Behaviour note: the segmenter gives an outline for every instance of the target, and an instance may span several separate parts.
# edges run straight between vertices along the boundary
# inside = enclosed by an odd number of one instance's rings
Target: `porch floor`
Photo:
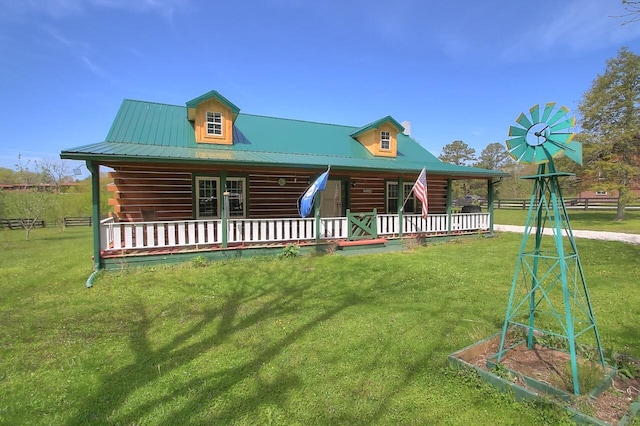
[[[402,237],[390,237],[365,240],[348,241],[343,239],[324,239],[317,243],[313,241],[294,241],[263,243],[229,243],[226,248],[219,244],[188,246],[178,246],[157,248],[115,249],[101,251],[101,259],[114,259],[128,257],[163,255],[190,254],[201,252],[221,252],[251,249],[276,249],[286,247],[287,244],[295,244],[301,247],[324,246],[335,246],[335,253],[346,254],[362,254],[368,252],[400,251],[405,249],[403,241],[421,239],[426,240],[448,238],[453,238],[465,235],[478,235],[478,231],[455,231],[451,233],[440,233],[418,234]],[[491,232],[481,230],[481,234],[486,235]]]

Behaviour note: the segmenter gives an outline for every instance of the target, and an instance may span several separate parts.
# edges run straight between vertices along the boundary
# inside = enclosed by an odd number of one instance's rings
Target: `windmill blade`
[[[532,107],[531,107],[529,111],[530,111],[532,123],[538,123],[539,121],[539,115],[540,109],[539,104],[537,104]]]
[[[529,146],[525,143],[520,143],[522,144],[519,144],[509,148],[509,154],[517,161],[519,161],[521,156],[527,151],[528,147]],[[510,141],[507,141],[508,146]]]
[[[564,152],[565,150],[562,144],[552,142],[544,145],[544,148],[546,152],[548,157],[551,158],[556,157]]]
[[[541,164],[549,162],[550,158],[545,151],[543,145],[539,145],[534,147],[533,151],[534,155],[533,163],[536,164]]]
[[[532,163],[534,159],[534,149],[530,149],[532,148],[528,146],[525,146],[525,150],[523,154],[520,156],[519,161],[521,163],[528,164],[532,164]]]
[[[526,138],[523,136],[519,137],[518,137],[510,139],[506,141],[507,148],[510,150],[514,148],[523,144],[526,144]]]
[[[575,119],[574,117],[570,117],[570,118],[564,121],[562,121],[550,127],[551,133],[561,130],[567,129],[575,126]]]
[[[547,136],[547,140],[548,140],[554,143],[561,144],[567,144],[573,139],[574,135],[573,133],[552,133]]]
[[[526,136],[527,132],[527,129],[521,128],[520,127],[510,126],[508,136]]]
[[[569,113],[569,109],[567,107],[563,106],[551,117],[552,118],[550,120],[546,122],[550,127],[561,119],[567,114]]]
[[[570,159],[580,165],[582,165],[582,146],[581,142],[575,141],[571,141],[573,142],[567,144],[565,150],[564,154]]]
[[[527,116],[523,113],[522,112],[516,121],[518,123],[523,127],[527,129],[531,128],[532,127],[532,123],[529,120]]]
[[[555,102],[549,102],[551,103],[547,103],[545,106],[541,120],[541,122],[547,122],[547,120],[552,112],[556,104]]]

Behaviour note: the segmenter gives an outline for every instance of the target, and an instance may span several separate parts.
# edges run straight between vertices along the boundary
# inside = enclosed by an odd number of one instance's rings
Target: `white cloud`
[[[154,13],[167,19],[171,20],[174,14],[184,8],[188,8],[191,0],[18,0],[0,0],[0,6],[5,14],[12,15],[22,15],[32,13],[47,15],[55,19],[65,18],[70,16],[86,14],[90,8],[106,8],[115,9],[132,13]]]
[[[615,16],[620,16],[622,11],[620,4],[598,0],[574,0],[548,14],[548,18],[529,23],[519,37],[515,37],[515,42],[503,50],[501,55],[503,59],[518,61],[536,54],[578,53],[611,46],[618,46],[640,38],[640,25],[620,25],[625,21]]]

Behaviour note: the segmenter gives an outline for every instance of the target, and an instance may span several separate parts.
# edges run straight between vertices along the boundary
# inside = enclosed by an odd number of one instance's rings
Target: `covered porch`
[[[424,218],[418,214],[379,214],[375,211],[368,213],[347,213],[346,217],[339,217],[283,218],[255,219],[247,218],[192,220],[117,222],[111,217],[100,221],[100,258],[107,258],[134,256],[163,253],[177,253],[263,247],[279,247],[291,244],[307,245],[383,239],[387,240],[469,234],[492,233],[491,212],[431,214]]]

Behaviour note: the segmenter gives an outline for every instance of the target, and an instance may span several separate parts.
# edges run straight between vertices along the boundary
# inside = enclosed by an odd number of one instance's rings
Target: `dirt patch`
[[[572,394],[570,357],[567,353],[536,344],[529,350],[523,342],[504,353],[499,367],[492,370],[493,373],[520,386],[533,390],[521,376],[526,376],[546,385]],[[616,425],[630,410],[631,406],[640,394],[640,377],[626,378],[619,374],[614,377],[612,385],[605,391],[594,397],[583,396],[578,398],[572,398],[570,406],[575,409],[612,425]],[[500,335],[455,355],[470,364],[488,371],[487,360],[498,352]],[[579,360],[579,372],[585,372],[580,376],[581,386],[592,388],[601,383],[607,373],[598,365],[585,360]],[[640,361],[624,357],[624,361],[628,367],[640,372]]]

